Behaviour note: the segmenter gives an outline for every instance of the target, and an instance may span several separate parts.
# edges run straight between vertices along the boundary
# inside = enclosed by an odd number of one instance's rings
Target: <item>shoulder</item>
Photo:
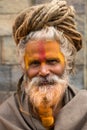
[[[85,89],[80,89],[76,87],[72,86],[70,86],[67,88],[75,94],[76,97],[76,95],[82,97],[80,98],[84,98],[87,97],[87,90]]]
[[[80,98],[85,100],[87,96],[87,90],[85,89],[78,89],[78,88],[73,86],[69,86],[68,89],[70,91],[75,94],[74,95],[74,96],[78,96]],[[86,99],[86,101],[87,101],[87,100]]]
[[[6,116],[8,117],[12,112],[13,114],[15,109],[16,111],[17,107],[16,96],[16,94],[14,94],[11,96],[5,101],[0,105],[0,116],[1,116],[5,117],[3,116],[7,117]]]
[[[77,100],[77,102],[79,102],[81,98],[81,102],[83,100],[87,102],[86,98],[87,94],[87,90],[83,89],[84,90],[79,89],[76,87],[69,85],[65,92],[64,99],[64,104],[66,104],[72,100]]]
[[[84,102],[87,102],[87,90],[83,89],[82,90],[81,89],[77,95],[79,99],[80,100]]]
[[[19,109],[16,98],[16,94],[14,94],[9,98],[5,101],[5,102],[1,104],[0,109],[0,128],[3,130],[9,130],[10,129],[15,130],[17,127],[17,130],[18,130],[19,126],[21,129],[22,125],[23,119],[22,120],[21,114],[19,110]]]
[[[73,106],[79,106],[79,110],[81,108],[86,111],[87,111],[87,90],[85,89],[75,89],[73,86],[72,89],[75,93],[74,97],[72,98],[71,103],[75,105]]]

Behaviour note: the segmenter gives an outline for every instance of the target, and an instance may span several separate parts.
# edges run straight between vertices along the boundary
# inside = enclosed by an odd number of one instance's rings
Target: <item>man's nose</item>
[[[49,67],[46,63],[42,63],[40,67],[39,74],[41,76],[45,76],[49,75],[50,72]]]

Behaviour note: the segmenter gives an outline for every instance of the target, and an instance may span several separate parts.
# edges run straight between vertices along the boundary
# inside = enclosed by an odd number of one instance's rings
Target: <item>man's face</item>
[[[61,51],[60,48],[59,42],[58,44],[56,41],[49,41],[41,40],[39,41],[34,41],[27,43],[27,45],[25,49],[25,63],[26,67],[25,65],[28,75],[29,79],[31,79],[36,76],[41,76],[45,77],[52,74],[57,74],[55,75],[61,76],[63,73],[65,66],[65,60],[64,56]]]
[[[64,93],[66,86],[67,82],[62,78],[64,74],[65,70],[65,60],[64,56],[61,51],[59,43],[55,41],[37,40],[39,41],[33,41],[29,42],[26,44],[24,60],[25,62],[25,67],[27,75],[29,80],[28,84],[25,88],[26,93],[28,94],[32,103],[35,107],[39,107],[41,104],[45,104],[45,103],[52,107],[53,106],[60,101]]]

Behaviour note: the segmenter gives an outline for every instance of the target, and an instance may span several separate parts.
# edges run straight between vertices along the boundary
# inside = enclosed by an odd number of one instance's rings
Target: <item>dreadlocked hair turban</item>
[[[16,44],[19,44],[19,41],[27,36],[29,33],[40,30],[46,26],[52,26],[63,33],[71,42],[75,47],[77,50],[77,51],[81,49],[82,45],[82,38],[80,34],[77,30],[76,28],[75,17],[75,11],[72,6],[68,6],[66,1],[62,0],[53,0],[52,2],[45,4],[43,4],[35,6],[30,7],[21,12],[17,17],[14,23],[13,28],[13,34]]]

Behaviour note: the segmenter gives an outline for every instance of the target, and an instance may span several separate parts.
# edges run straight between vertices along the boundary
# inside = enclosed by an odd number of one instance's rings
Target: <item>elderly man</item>
[[[18,91],[2,104],[0,108],[0,130],[87,130],[87,100],[86,102],[87,93],[85,89],[80,91],[70,85],[69,84],[69,78],[68,80],[69,74],[73,71],[75,60],[75,56],[76,52],[80,50],[82,46],[82,41],[80,33],[76,30],[74,18],[74,11],[73,7],[66,5],[68,4],[64,1],[55,0],[50,3],[31,7],[25,10],[18,15],[13,26],[13,34],[15,41],[17,45],[19,57],[19,61],[23,71],[23,75],[20,79],[18,85]]]

